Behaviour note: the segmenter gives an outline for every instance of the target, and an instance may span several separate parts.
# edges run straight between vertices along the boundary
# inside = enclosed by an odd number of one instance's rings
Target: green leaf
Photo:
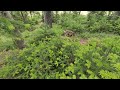
[[[87,78],[83,73],[80,77],[80,79],[87,79]]]
[[[31,27],[30,24],[24,24],[25,28],[28,29]]]
[[[21,68],[22,68],[22,64],[18,64],[17,66]]]
[[[86,62],[85,67],[86,65],[88,69],[89,68],[91,67],[91,62],[88,60],[86,60]]]
[[[8,26],[9,31],[10,30],[14,30],[16,28],[11,24],[9,25]]]
[[[76,79],[76,75],[73,75],[73,79]]]

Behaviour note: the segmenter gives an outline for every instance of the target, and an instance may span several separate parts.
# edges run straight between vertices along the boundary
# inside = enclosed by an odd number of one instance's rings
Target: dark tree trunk
[[[32,11],[29,12],[31,17],[32,19]]]
[[[42,11],[42,22],[44,22],[44,11]]]
[[[24,22],[26,21],[24,15],[22,11],[20,11],[22,18]]]
[[[27,21],[27,17],[28,15],[27,11],[22,12],[24,11],[20,11],[21,16],[23,20],[23,22],[26,22]]]
[[[79,16],[81,13],[81,11],[79,11]]]
[[[47,27],[52,28],[52,12],[50,11],[44,11],[44,23],[45,23]]]
[[[58,11],[56,11],[56,19],[58,16]]]
[[[66,11],[64,11],[64,14],[66,14]]]

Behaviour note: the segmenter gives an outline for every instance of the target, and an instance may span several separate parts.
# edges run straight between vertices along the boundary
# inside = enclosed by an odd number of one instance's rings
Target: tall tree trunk
[[[111,14],[111,11],[108,11],[108,16],[112,15]]]
[[[21,38],[21,34],[19,30],[18,31],[17,27],[15,27],[14,34],[14,40],[16,45],[19,49],[23,49],[25,47],[24,42],[23,38],[22,40]],[[10,12],[11,11],[4,11],[5,16],[11,20],[14,20]],[[20,39],[15,39],[18,38]]]
[[[56,11],[56,19],[58,15],[58,11]]]
[[[57,22],[59,18],[58,19],[59,15],[57,10],[56,12],[55,19],[56,24]]]
[[[22,11],[20,11],[21,16],[24,22],[26,21],[24,15]]]
[[[32,19],[32,11],[29,12],[31,17]]]
[[[64,12],[65,15],[66,13],[66,11],[62,11]]]
[[[81,13],[81,11],[79,11],[79,16]]]
[[[78,13],[77,11],[73,11],[73,12],[76,16]]]
[[[26,22],[27,20],[28,12],[26,11],[22,12],[24,11],[20,11],[21,16],[23,20],[23,22]]]
[[[44,11],[44,22],[47,27],[52,28],[52,12],[50,11]]]
[[[120,11],[116,11],[116,15],[120,16]]]
[[[10,11],[3,11],[4,16],[12,20],[13,20],[13,18]]]
[[[42,22],[44,22],[44,11],[42,11]]]

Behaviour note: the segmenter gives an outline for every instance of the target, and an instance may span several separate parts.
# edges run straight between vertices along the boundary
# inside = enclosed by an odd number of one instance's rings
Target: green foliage
[[[67,13],[58,17],[55,18],[55,23],[53,23],[53,28],[49,29],[48,29],[43,26],[35,25],[40,22],[39,21],[40,15],[37,14],[32,17],[29,17],[26,22],[26,24],[18,17],[17,16],[15,20],[9,20],[5,18],[0,18],[1,22],[0,23],[0,30],[1,28],[0,35],[1,35],[0,40],[0,51],[12,49],[15,49],[12,38],[6,34],[2,35],[2,34],[7,32],[11,35],[15,34],[13,33],[12,33],[14,29],[18,29],[22,33],[21,37],[15,38],[17,39],[21,38],[24,39],[26,46],[23,50],[19,50],[19,53],[15,53],[10,55],[6,58],[5,64],[0,70],[0,78],[4,78],[25,79],[27,78],[32,79],[119,79],[120,77],[120,36],[114,34],[120,34],[120,27],[119,25],[120,19],[119,17],[113,18],[112,19],[107,17],[104,12],[99,11],[99,12],[95,11],[97,12],[92,12],[89,16],[88,21],[87,18],[81,15],[75,14],[71,14],[71,15]],[[64,30],[65,29],[70,29],[76,32],[78,34],[77,35],[73,37],[69,37],[61,36]],[[86,43],[87,44],[81,44],[81,43],[82,38]],[[34,25],[35,30],[30,30]],[[16,19],[18,18],[19,20]],[[84,32],[87,31],[89,32]],[[83,32],[85,33],[80,33]]]
[[[32,25],[34,25],[39,24],[42,19],[42,16],[38,14],[35,14],[31,19],[30,17],[28,23]]]
[[[120,76],[120,72],[119,74],[120,69],[119,66],[120,66],[119,62],[120,56],[120,37],[118,36],[112,37],[107,37],[99,39],[99,38],[92,37],[88,40],[88,44],[84,45],[81,45],[77,39],[74,43],[73,38],[62,37],[55,35],[48,34],[52,35],[48,38],[41,39],[38,44],[32,43],[29,47],[24,49],[19,52],[19,54],[14,54],[14,55],[7,58],[6,65],[0,71],[0,77],[3,78],[17,78],[21,79],[25,78],[36,79],[56,79],[77,79],[75,78],[82,79],[103,79],[112,78],[110,79],[119,78]],[[44,29],[43,31],[39,29],[38,31],[36,30],[34,33],[36,36],[35,32],[37,33],[40,32],[39,35],[41,37],[40,33],[44,32]],[[57,26],[53,27],[56,28],[56,27]]]
[[[18,56],[17,55],[15,56],[9,57],[8,60],[7,66],[11,65],[10,64],[15,66],[12,71],[10,76],[8,77],[15,78],[32,78],[30,79],[37,78],[56,78],[55,73],[58,72],[59,72],[58,78],[65,78],[66,75],[63,73],[64,71],[65,70],[61,68],[68,68],[68,70],[66,74],[68,74],[72,71],[73,73],[73,68],[72,70],[73,64],[70,63],[73,63],[74,57],[74,53],[77,48],[78,47],[76,43],[70,43],[67,41],[69,43],[66,43],[66,40],[63,40],[59,38],[52,38],[52,39],[49,43],[47,42],[42,42],[42,40],[36,48],[34,44],[30,46],[32,47],[31,48],[27,48],[20,52]],[[74,74],[73,76],[72,74],[71,78],[75,78]],[[44,76],[43,74],[44,72]]]
[[[70,29],[76,32],[80,32],[79,33],[87,31],[89,32],[96,33],[96,32],[101,33],[112,33],[120,35],[120,26],[119,21],[120,23],[120,18],[118,15],[117,17],[113,16],[108,16],[107,17],[106,12],[96,11],[97,12],[93,12],[89,14],[88,13],[88,18],[87,16],[83,16],[78,14],[74,15],[75,14],[70,14],[66,13],[65,15],[61,15],[58,17],[57,24],[63,25],[61,26],[66,29]],[[110,18],[111,17],[113,18]]]
[[[93,33],[97,32],[102,33],[100,32],[111,33],[118,34],[119,36],[120,32],[120,25],[119,27],[120,18],[115,19],[117,20],[113,19],[108,19],[108,16],[99,16],[99,19],[98,16],[92,15],[87,23],[87,27],[86,27],[88,31],[93,32]]]
[[[58,24],[62,25],[65,29],[71,29],[76,32],[84,32],[85,31],[86,23],[87,18],[86,17],[81,15],[77,15],[75,18],[73,13],[73,15],[71,14],[72,15],[68,14],[64,14],[66,15],[60,17],[58,21]]]
[[[50,41],[48,40],[52,37],[59,36],[61,36],[62,32],[63,34],[63,29],[62,31],[61,26],[55,25],[53,25],[53,28],[48,30],[44,28],[42,29],[43,28],[38,28],[35,30],[31,32],[27,31],[23,32],[22,35],[25,40],[25,43],[28,45],[30,45],[34,43],[34,44],[38,45],[39,43],[39,41],[45,41],[43,40],[48,41]]]
[[[24,27],[25,25],[25,29],[30,29],[31,25],[30,27],[30,24],[25,24]]]
[[[9,19],[1,17],[0,18],[0,22],[1,20],[0,25],[0,29],[3,30],[4,34],[5,32],[10,33],[11,33],[11,31],[15,29],[15,28],[12,23],[11,23]]]
[[[1,35],[0,38],[0,51],[12,49],[14,49],[14,42],[13,44],[12,38],[4,36]]]

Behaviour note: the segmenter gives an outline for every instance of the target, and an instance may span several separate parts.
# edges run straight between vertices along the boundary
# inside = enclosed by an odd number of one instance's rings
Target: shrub
[[[0,36],[0,51],[13,49],[15,48],[14,44],[12,40],[12,38],[4,36]]]
[[[8,70],[7,66],[6,68],[11,74],[9,73],[7,77],[16,78],[56,78],[56,72],[59,72],[57,73],[62,74],[64,71],[63,67],[64,68],[68,67],[72,63],[74,62],[74,53],[77,48],[77,46],[76,44],[72,44],[68,42],[66,44],[66,40],[63,40],[59,38],[53,38],[49,43],[45,42],[40,42],[38,46],[36,47],[35,48],[34,44],[30,47],[32,48],[27,48],[20,52],[18,56],[13,56],[8,58],[9,62],[6,66],[13,65],[15,66],[13,67],[12,67]],[[63,77],[60,75],[58,75],[58,78]],[[2,74],[1,77],[3,77]],[[72,76],[71,77],[72,79]]]
[[[89,40],[88,44],[84,45],[82,45],[77,41],[73,42],[71,38],[66,37],[62,38],[58,37],[52,37],[47,41],[40,41],[38,45],[32,44],[31,47],[27,48],[24,49],[19,52],[19,54],[8,57],[6,65],[4,66],[2,70],[0,70],[0,77],[3,78],[22,78],[39,79],[37,78],[44,79],[42,78],[49,79],[74,79],[78,78],[83,79],[90,79],[119,78],[120,76],[119,71],[120,47],[120,41],[119,37],[109,38],[111,37],[99,39],[95,38]]]
[[[22,33],[23,37],[24,38],[26,42],[25,42],[28,46],[34,43],[37,45],[38,45],[39,41],[45,41],[43,40],[50,41],[48,39],[52,38],[50,37],[61,36],[63,32],[63,31],[61,27],[62,26],[54,25],[53,24],[53,28],[48,30],[44,28],[39,28],[31,32],[27,31],[26,31]]]
[[[96,18],[93,14],[93,16],[91,16],[91,18],[87,23],[87,28],[86,26],[88,32],[89,31],[94,33],[98,32],[101,33],[105,32],[106,33],[111,33],[118,34],[119,36],[120,32],[120,25],[119,27],[120,18],[116,19],[117,20],[108,19],[108,17],[106,16],[101,16],[101,18],[97,19],[97,16]]]
[[[59,19],[58,24],[59,24],[66,29],[71,29],[76,32],[84,32],[86,26],[86,22],[87,18],[81,15],[77,15],[75,18],[74,15],[67,14],[63,17],[62,15]]]

